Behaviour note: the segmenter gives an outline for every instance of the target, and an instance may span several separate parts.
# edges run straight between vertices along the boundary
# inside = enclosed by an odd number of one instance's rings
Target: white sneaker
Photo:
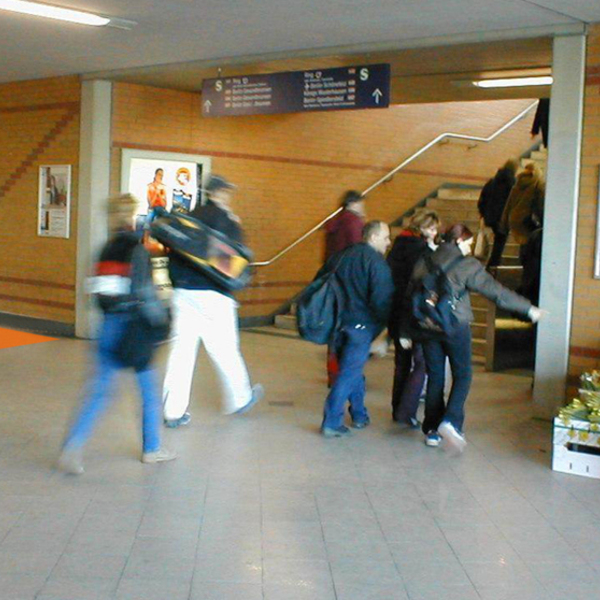
[[[72,475],[80,475],[84,473],[83,460],[83,451],[82,447],[72,448],[65,447],[60,455],[57,466],[63,472]]]
[[[141,461],[146,464],[152,464],[169,461],[173,460],[177,458],[177,454],[173,451],[163,447],[158,450],[153,452],[147,452],[143,453]]]
[[[443,421],[437,429],[444,440],[448,448],[449,449],[459,454],[463,452],[467,444],[467,442],[463,434],[456,429],[453,424],[447,421]]]

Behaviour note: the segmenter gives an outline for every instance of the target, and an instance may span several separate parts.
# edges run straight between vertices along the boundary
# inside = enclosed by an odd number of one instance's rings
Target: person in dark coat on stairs
[[[487,264],[488,268],[499,266],[508,235],[499,227],[508,198],[516,180],[515,175],[517,168],[517,162],[509,159],[485,185],[482,190],[478,202],[478,209],[485,226],[491,228],[494,234],[493,248]]]
[[[349,247],[362,241],[363,228],[365,224],[365,201],[360,192],[353,190],[348,190],[342,197],[341,203],[343,210],[325,225],[326,234],[324,264],[328,261],[331,257]],[[332,386],[339,372],[338,360],[333,348],[328,346],[327,363],[328,387]]]
[[[425,366],[422,349],[420,343],[414,343],[410,349],[403,349],[399,342],[399,328],[402,312],[410,310],[406,302],[406,292],[415,264],[423,255],[433,253],[437,247],[436,240],[440,224],[440,219],[435,211],[423,209],[417,211],[411,216],[408,227],[397,236],[387,259],[392,272],[395,289],[388,331],[394,343],[395,351],[395,367],[392,397],[392,419],[400,425],[417,428],[419,423],[416,417],[420,397],[425,381]]]
[[[451,336],[426,339],[422,343],[428,378],[425,407],[425,416],[422,428],[425,435],[425,445],[434,447],[439,446],[443,437],[448,448],[458,453],[464,450],[467,442],[462,432],[464,419],[464,407],[472,382],[472,368],[471,359],[472,339],[470,326],[473,319],[469,291],[481,294],[501,308],[526,316],[535,324],[546,312],[533,305],[530,301],[502,285],[489,274],[478,260],[471,256],[473,235],[464,224],[456,224],[447,231],[445,240],[431,257],[431,261],[435,267],[446,269],[446,278],[454,300],[454,315],[458,324]],[[411,280],[411,288],[415,290],[429,271],[425,260],[421,259],[415,267]],[[449,359],[453,380],[451,391],[446,404],[444,400],[445,362]],[[402,329],[400,342],[403,347],[410,346],[410,330]]]

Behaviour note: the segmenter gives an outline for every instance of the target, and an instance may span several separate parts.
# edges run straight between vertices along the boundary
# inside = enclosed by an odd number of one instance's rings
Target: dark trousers
[[[395,339],[395,368],[392,398],[392,413],[395,421],[404,422],[416,417],[420,396],[425,380],[425,366],[422,345],[415,343],[412,349],[404,350],[397,339]]]
[[[424,433],[437,429],[442,421],[448,421],[462,432],[464,420],[464,406],[469,392],[472,379],[471,346],[471,332],[469,323],[463,325],[455,332],[451,338],[441,341],[427,341],[422,343],[428,378],[423,427]],[[446,358],[449,359],[453,380],[451,391],[446,405],[444,401],[445,367]]]
[[[361,325],[357,326],[347,326],[343,328],[336,349],[339,362],[339,372],[326,400],[324,410],[323,427],[334,428],[340,427],[343,423],[345,405],[348,400],[350,404],[350,413],[354,422],[361,422],[368,419],[368,413],[364,404],[365,392],[365,379],[363,374],[364,368],[369,356],[370,346],[374,336],[372,329],[366,326]]]
[[[500,231],[498,226],[492,227],[494,234],[494,240],[492,249],[489,260],[488,259],[487,267],[494,267],[500,265],[502,256],[508,237],[508,235]]]

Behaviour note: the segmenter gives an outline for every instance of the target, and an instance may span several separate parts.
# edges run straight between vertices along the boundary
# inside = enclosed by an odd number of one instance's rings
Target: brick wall
[[[0,264],[0,311],[54,320],[70,324],[74,323],[77,197],[79,142],[80,84],[77,76],[0,85],[0,146],[3,150],[0,165],[0,236],[3,246],[3,255]],[[70,239],[41,238],[37,236],[39,166],[47,164],[68,164],[72,165],[71,215]]]
[[[527,106],[531,100],[393,106],[387,110],[358,111],[202,119],[200,95],[118,82],[114,90],[112,189],[117,192],[119,186],[121,148],[129,148],[202,154],[212,156],[213,171],[231,178],[240,187],[236,207],[258,260],[268,259],[335,209],[342,191],[350,188],[365,189],[410,154],[442,132],[451,131],[487,136]],[[533,143],[529,136],[533,114],[490,145],[470,145],[464,142],[454,142],[437,147],[416,161],[369,197],[369,217],[392,220],[444,182],[452,182],[482,185],[506,158],[517,156]],[[321,261],[323,236],[319,233],[291,252],[279,262],[258,271],[252,287],[240,295],[243,315],[265,315],[271,312],[312,278]]]
[[[576,384],[576,379],[582,371],[600,367],[600,280],[593,279],[598,203],[600,159],[600,25],[595,25],[590,28],[588,40],[583,131],[582,164],[580,188],[575,285],[570,360],[570,369],[571,383]],[[574,385],[569,388],[569,394],[574,393]]]

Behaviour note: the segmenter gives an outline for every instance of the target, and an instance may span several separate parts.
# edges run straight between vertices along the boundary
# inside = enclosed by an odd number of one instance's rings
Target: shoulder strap
[[[464,259],[464,256],[461,254],[451,261],[444,267],[439,267],[440,271],[445,275],[452,269],[461,261]]]

